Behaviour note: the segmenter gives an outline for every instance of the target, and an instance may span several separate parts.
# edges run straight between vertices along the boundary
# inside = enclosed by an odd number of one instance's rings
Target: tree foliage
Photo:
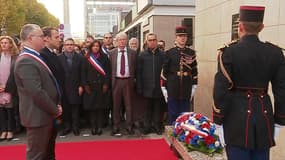
[[[52,15],[48,11],[44,6],[43,4],[37,2],[37,0],[0,0],[0,27],[3,31],[4,26],[8,35],[18,35],[20,30],[23,25],[29,23],[33,23],[37,24],[42,27],[45,26],[50,26],[57,27],[59,24],[59,20]]]

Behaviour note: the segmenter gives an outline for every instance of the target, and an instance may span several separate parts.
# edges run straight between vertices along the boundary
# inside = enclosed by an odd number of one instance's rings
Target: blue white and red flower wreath
[[[208,118],[204,115],[192,112],[186,112],[182,114],[176,119],[176,120],[174,125],[173,136],[177,138],[180,142],[183,142],[190,151],[195,150],[208,154],[217,153],[222,153],[223,148],[220,142],[218,135],[215,134],[216,127],[214,123]]]

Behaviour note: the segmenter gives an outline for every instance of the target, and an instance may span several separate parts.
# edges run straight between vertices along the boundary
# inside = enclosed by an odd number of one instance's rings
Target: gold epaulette
[[[218,49],[219,50],[223,51],[223,50],[233,44],[235,44],[239,41],[238,40],[234,40],[228,43],[226,43],[220,46]]]
[[[285,51],[285,48],[279,46],[268,41],[265,41],[265,43],[275,47],[279,48],[284,51]]]
[[[229,85],[228,90],[229,88],[229,90],[233,88],[233,84],[234,85],[232,80],[229,74],[225,68],[222,60],[222,55],[223,53],[225,48],[227,48],[232,45],[238,43],[238,40],[234,40],[228,43],[226,43],[219,48],[218,49],[218,56],[220,68],[222,73],[228,81]]]

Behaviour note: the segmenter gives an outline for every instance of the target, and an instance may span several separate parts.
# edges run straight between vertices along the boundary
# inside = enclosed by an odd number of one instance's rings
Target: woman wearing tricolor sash
[[[110,98],[110,62],[106,54],[103,53],[101,49],[101,43],[96,40],[89,45],[89,52],[85,56],[82,66],[82,85],[84,86],[83,105],[84,110],[88,112],[90,122],[91,126],[91,131],[92,135],[102,135],[102,129],[104,122],[104,113],[105,109],[110,105],[108,105]]]

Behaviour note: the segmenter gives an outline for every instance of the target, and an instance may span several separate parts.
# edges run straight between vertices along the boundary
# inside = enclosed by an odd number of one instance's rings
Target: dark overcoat
[[[91,110],[102,109],[110,107],[109,103],[111,94],[110,93],[110,71],[111,71],[110,67],[110,63],[109,59],[106,54],[102,53],[100,53],[100,55],[97,60],[99,61],[106,74],[105,76],[103,75],[94,68],[88,60],[88,55],[83,59],[82,68],[81,70],[82,74],[82,85],[84,86],[88,85],[89,86],[91,90],[91,95],[86,92],[84,92],[83,99],[83,106],[85,110]],[[103,85],[107,85],[109,89],[108,88],[108,92],[104,93],[103,92]],[[89,53],[87,54],[91,54],[93,53]]]

